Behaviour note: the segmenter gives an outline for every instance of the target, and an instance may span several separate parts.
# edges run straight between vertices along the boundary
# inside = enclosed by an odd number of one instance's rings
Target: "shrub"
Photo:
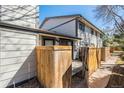
[[[124,55],[122,55],[121,58],[124,62]]]
[[[124,47],[121,47],[122,51],[124,51]]]

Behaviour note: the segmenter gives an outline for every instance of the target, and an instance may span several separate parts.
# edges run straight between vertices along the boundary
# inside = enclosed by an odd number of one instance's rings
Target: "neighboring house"
[[[46,18],[40,26],[41,29],[50,31],[51,32],[57,33],[61,34],[75,37],[80,38],[82,39],[80,40],[75,42],[75,41],[71,43],[70,43],[71,41],[64,40],[60,40],[59,44],[62,45],[72,45],[73,49],[73,59],[78,59],[79,57],[79,51],[80,47],[87,46],[98,47],[98,48],[102,47],[102,38],[101,38],[104,33],[90,22],[80,15],[78,14],[74,15],[72,15],[60,16],[50,17]],[[52,42],[51,44],[52,40],[51,41],[49,40],[50,41],[46,43],[49,43],[49,45],[53,44]]]
[[[29,5],[0,5],[0,21],[12,24],[15,24],[21,26],[34,28],[38,28],[39,27],[38,23],[39,25],[39,6],[33,5],[35,6]]]

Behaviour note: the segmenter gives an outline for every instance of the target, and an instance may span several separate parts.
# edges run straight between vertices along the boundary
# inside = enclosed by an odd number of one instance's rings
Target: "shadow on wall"
[[[15,84],[23,81],[26,80],[33,78],[35,75],[36,77],[36,64],[35,60],[36,62],[35,55],[35,49],[33,49],[33,50],[25,60],[20,67],[20,69],[19,67],[16,73],[11,80],[8,85],[14,84],[12,85],[15,87],[16,87]]]
[[[35,50],[34,48],[32,52],[31,50],[31,53],[25,58],[24,56],[25,60],[22,62],[17,62],[14,64],[12,65],[17,65],[14,70],[6,73],[1,74],[1,76],[0,77],[5,76],[9,76],[9,79],[5,80],[2,80],[6,82],[7,83],[3,83],[2,87],[16,87],[15,84],[19,83],[32,78],[35,76],[36,76],[36,64],[35,60],[36,62],[35,55]]]

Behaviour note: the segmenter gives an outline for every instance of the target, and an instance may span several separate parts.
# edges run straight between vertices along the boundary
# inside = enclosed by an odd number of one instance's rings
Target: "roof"
[[[40,27],[41,28],[46,21],[50,19],[61,18],[67,17],[65,18],[69,17],[73,17],[78,18],[76,17],[81,17],[81,15],[79,14],[74,14],[72,15],[68,15],[56,16],[50,17],[46,17],[41,24]]]
[[[86,21],[98,30],[103,34],[105,34],[101,31],[103,30],[101,30],[93,24],[80,14],[75,14],[71,15],[67,15],[59,16],[50,17],[46,17],[45,19],[40,26],[40,29],[46,21],[50,19],[59,18],[60,18],[67,17],[65,18],[70,17],[74,17],[74,19],[82,18],[83,19]]]
[[[79,38],[71,36],[60,34],[54,32],[50,32],[45,30],[39,29],[30,28],[16,25],[11,24],[3,22],[0,22],[0,27],[2,27],[14,29],[19,29],[21,32],[22,30],[26,32],[30,32],[37,33],[41,35],[43,34],[44,35],[51,35],[55,36],[66,37],[66,38],[74,40],[74,39],[79,40],[82,38]]]

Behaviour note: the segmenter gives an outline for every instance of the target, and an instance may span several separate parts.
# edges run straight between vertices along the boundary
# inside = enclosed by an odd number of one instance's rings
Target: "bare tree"
[[[124,6],[120,5],[100,5],[102,6],[97,6],[95,10],[96,14],[95,18],[96,17],[98,19],[102,19],[104,22],[114,24],[114,26],[118,31],[123,32],[124,32],[124,26],[121,25],[124,24]]]
[[[13,5],[10,5],[9,8],[5,7],[3,6],[5,5],[0,5],[0,18],[3,16],[10,16],[7,14],[11,13],[15,13],[14,12],[21,15],[17,17],[13,17],[15,16],[11,17],[7,18],[9,19],[4,19],[1,21],[11,21],[20,20],[24,20],[30,18],[34,18],[34,19],[38,17],[37,14],[40,12],[31,12],[39,6],[31,7],[33,8],[29,10],[25,9],[29,7],[29,5],[16,5],[14,8]],[[26,10],[28,11],[23,14],[22,15],[21,12],[22,11],[24,10]],[[16,10],[20,10],[20,12],[16,12],[18,11]]]
[[[39,8],[38,10],[39,6],[37,5],[34,6],[30,5],[0,5],[0,21],[5,22],[7,22],[13,24],[17,23],[17,25],[25,26],[27,27],[31,26],[32,27],[37,27],[35,28],[39,27],[39,19],[38,21],[39,15]]]

